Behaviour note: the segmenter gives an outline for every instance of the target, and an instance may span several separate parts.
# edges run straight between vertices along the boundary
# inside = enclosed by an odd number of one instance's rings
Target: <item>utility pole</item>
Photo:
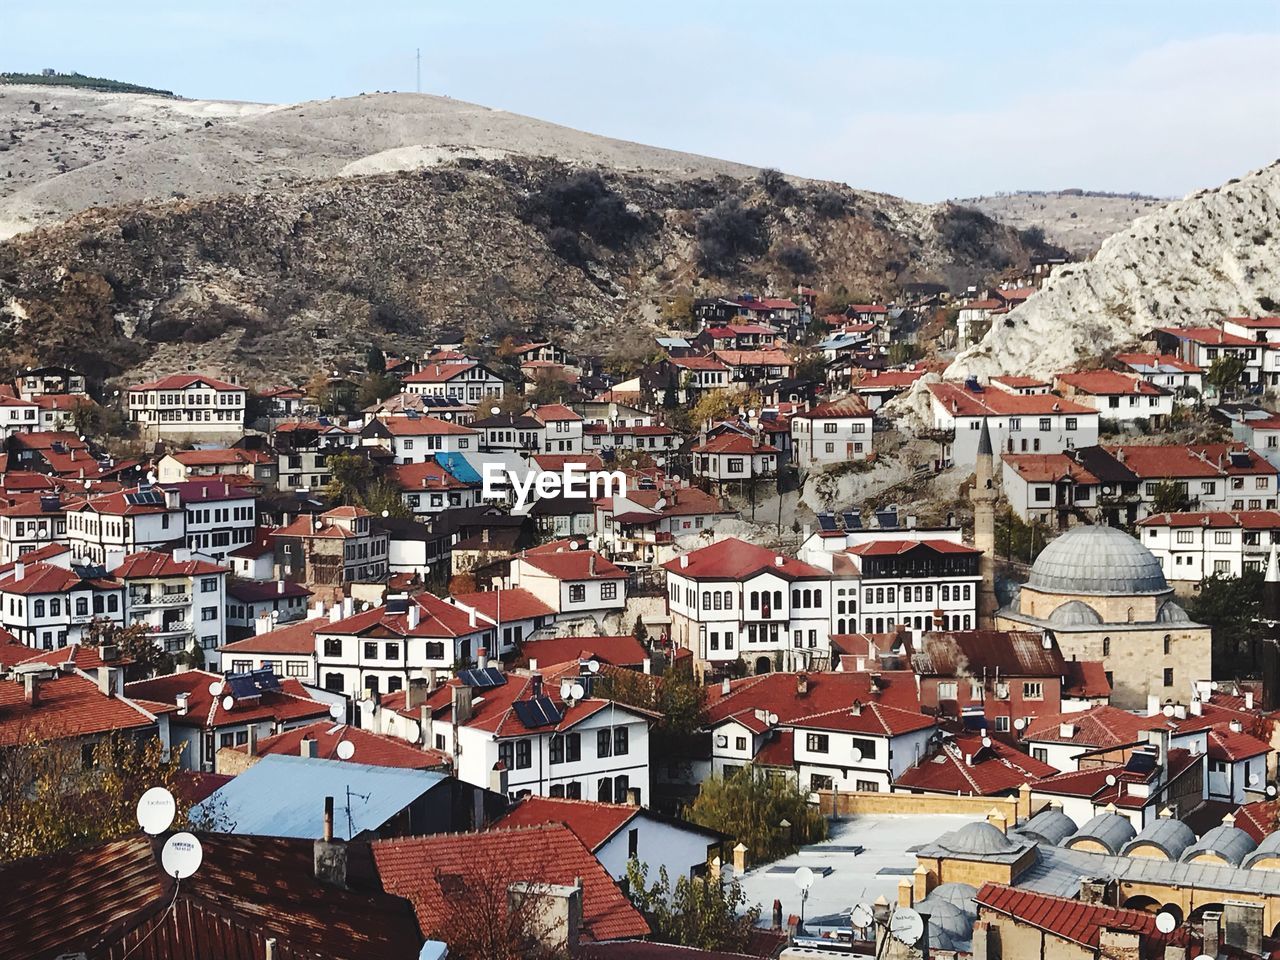
[[[421,79],[421,53],[420,48],[416,48],[416,92],[420,94],[422,92]]]

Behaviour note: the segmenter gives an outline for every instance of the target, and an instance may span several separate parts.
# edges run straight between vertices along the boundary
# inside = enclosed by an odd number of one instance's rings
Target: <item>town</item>
[[[164,90],[54,69],[0,75],[0,120],[16,117],[0,160],[17,184],[0,190],[0,885],[13,905],[0,920],[0,960],[750,960],[1053,960],[1280,956],[1280,361],[1275,163],[1178,201],[1075,189],[912,207],[904,200],[543,125],[516,151],[487,140],[511,115],[439,97],[430,123],[466,111],[465,125],[406,145],[388,134],[420,123],[422,49],[415,94],[380,94],[283,106],[181,99]],[[65,141],[54,161],[22,147],[52,129]]]

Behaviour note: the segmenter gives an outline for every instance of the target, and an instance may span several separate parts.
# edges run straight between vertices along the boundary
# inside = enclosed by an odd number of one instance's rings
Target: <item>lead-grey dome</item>
[[[1163,623],[1190,623],[1191,620],[1185,609],[1173,600],[1168,600],[1161,605],[1157,615],[1157,621]]]
[[[977,855],[1005,854],[1018,849],[1018,845],[1012,841],[999,829],[986,821],[978,821],[963,826],[946,834],[938,840],[938,845],[953,853]]]
[[[1062,843],[1063,847],[1072,848],[1084,841],[1094,841],[1102,845],[1112,855],[1118,854],[1122,847],[1135,837],[1135,829],[1128,819],[1114,812],[1107,811],[1097,815],[1080,828],[1079,832]]]
[[[1191,828],[1181,821],[1170,817],[1161,817],[1154,820],[1140,831],[1122,850],[1126,856],[1135,848],[1143,844],[1150,844],[1160,849],[1170,861],[1176,861],[1188,847],[1196,843],[1196,837]]]
[[[1206,832],[1197,843],[1185,850],[1181,857],[1182,861],[1186,862],[1197,856],[1208,854],[1216,855],[1230,865],[1237,866],[1257,847],[1256,843],[1247,833],[1232,825],[1224,823]]]
[[[1255,864],[1264,859],[1280,857],[1280,831],[1276,831],[1265,836],[1254,850],[1242,864],[1245,868],[1253,868]]]
[[[1103,525],[1081,525],[1070,529],[1048,544],[1034,562],[1028,583],[1032,588],[1051,593],[1121,596],[1163,593],[1170,590],[1159,561],[1149,550],[1132,537],[1118,529]]]
[[[1048,618],[1049,622],[1065,626],[1070,625],[1093,625],[1102,623],[1102,617],[1094,608],[1079,600],[1071,600],[1059,606],[1053,610]]]
[[[1048,807],[1032,817],[1018,829],[1019,833],[1050,845],[1058,845],[1078,831],[1078,825],[1059,808]]]

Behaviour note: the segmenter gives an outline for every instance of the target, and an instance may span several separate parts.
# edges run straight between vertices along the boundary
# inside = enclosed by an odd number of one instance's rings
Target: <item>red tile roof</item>
[[[1046,646],[1044,633],[1027,631],[969,630],[928,632],[918,641],[911,662],[918,675],[949,677],[985,675],[1012,677],[1060,677],[1065,662],[1057,645],[1050,640]]]
[[[1144,733],[1149,730],[1170,728],[1169,722],[1160,714],[1148,717],[1134,714],[1108,704],[1095,706],[1085,711],[1043,716],[1032,719],[1021,735],[1026,742],[1049,742],[1074,745],[1089,749],[1112,748],[1130,745],[1144,741]],[[1062,728],[1067,725],[1072,726],[1072,736],[1062,736]]]
[[[449,754],[434,749],[415,747],[400,739],[375,733],[345,724],[337,724],[327,720],[291,729],[259,741],[257,745],[257,755],[277,754],[295,756],[301,755],[301,744],[304,739],[315,741],[315,757],[332,760],[344,759],[336,751],[341,742],[349,742],[355,750],[350,761],[360,764],[421,770],[440,770],[452,767],[452,759]]]
[[[1048,383],[1036,377],[1021,375],[1001,375],[992,377],[991,382],[1001,384],[1014,389],[1036,388],[1049,387]]]
[[[151,551],[143,551],[126,556],[119,566],[111,571],[112,576],[126,579],[207,576],[227,573],[227,568],[202,560],[177,560],[170,554]]]
[[[555,615],[555,611],[544,602],[528,591],[522,588],[503,589],[450,594],[450,600],[475,609],[484,616],[496,621],[500,611],[503,622],[508,622]]]
[[[1063,939],[1097,951],[1100,945],[1100,936],[1104,930],[1122,930],[1140,934],[1144,942],[1150,945],[1180,944],[1187,942],[1187,930],[1181,926],[1169,934],[1162,934],[1156,927],[1156,914],[1147,912],[1083,902],[1076,899],[1057,897],[1003,885],[986,883],[975,896],[980,915],[987,910],[1010,917]]]
[[[1061,480],[1068,479],[1079,484],[1096,484],[1100,482],[1099,478],[1065,453],[1039,454],[1024,454],[1004,453],[1001,458],[1003,462],[1016,472],[1024,481],[1032,483],[1055,483]]]
[[[407,417],[396,416],[383,418],[379,421],[384,428],[394,436],[406,436],[410,437],[444,435],[471,436],[480,434],[478,430],[431,416]]]
[[[194,385],[206,386],[217,391],[245,391],[245,387],[233,384],[201,374],[177,374],[128,387],[129,391],[181,390]]]
[[[993,389],[975,392],[956,383],[928,383],[928,388],[938,403],[955,416],[976,417],[1015,415],[1041,415],[1060,414],[1077,416],[1084,415],[1096,416],[1098,411],[1053,394],[1023,395],[1000,389]]]
[[[628,574],[596,551],[587,549],[573,551],[545,552],[543,548],[536,548],[522,552],[520,560],[560,581],[572,581],[614,579],[626,579]]]
[[[795,413],[792,419],[820,419],[871,418],[872,414],[860,396],[854,394],[840,399],[819,404],[808,411]]]
[[[315,632],[330,626],[328,619],[324,617],[319,617],[300,621],[283,626],[269,632],[226,644],[218,649],[223,653],[312,655],[315,651]]]
[[[0,747],[24,742],[51,740],[94,735],[117,731],[146,729],[156,724],[156,713],[145,706],[146,697],[139,704],[132,695],[125,698],[101,694],[96,681],[73,672],[38,681],[38,705],[32,706],[26,702],[23,681],[0,680]]]
[[[936,726],[936,719],[918,712],[875,703],[863,704],[856,703],[832,710],[800,717],[787,722],[796,729],[836,731],[894,737]]]
[[[465,362],[433,363],[425,366],[417,372],[404,377],[404,383],[441,383],[455,378],[478,366],[473,360]]]
[[[1015,791],[1023,784],[1056,774],[1055,768],[999,741],[988,738],[989,745],[984,745],[982,737],[962,736],[921,760],[898,777],[893,786],[928,792],[962,795],[997,796]]]
[[[758,350],[717,350],[712,352],[714,356],[728,366],[753,366],[760,365],[789,367],[794,366],[795,362],[786,352],[780,349],[762,349]]]
[[[525,413],[542,423],[547,423],[561,421],[577,422],[582,421],[582,417],[564,404],[544,404],[533,406]]]
[[[76,571],[45,562],[33,562],[18,561],[25,566],[22,578],[17,577],[16,565],[5,578],[0,580],[0,593],[25,595],[63,593],[75,588],[89,588],[97,590],[107,590],[122,589],[123,584],[114,579],[83,579]]]
[[[218,449],[182,450],[169,455],[185,466],[207,466],[272,463],[272,458],[263,452],[234,448]]]
[[[638,913],[585,844],[567,826],[557,823],[523,828],[378,841],[370,845],[385,890],[409,899],[417,913],[420,927],[427,936],[440,932],[446,925],[455,888],[461,894],[469,883],[496,887],[503,892],[498,902],[505,904],[508,885],[520,881],[570,885],[580,879],[583,887],[582,932],[587,940],[605,940],[647,936],[649,928],[642,915]]]
[[[773,673],[731,681],[727,695],[721,685],[713,685],[707,690],[709,726],[731,718],[755,723],[763,729],[755,718],[755,711],[775,713],[783,725],[804,717],[841,709],[847,710],[856,700],[866,704],[879,704],[910,713],[920,711],[915,675],[910,671],[884,671],[878,673],[881,681],[878,688],[873,683],[873,673],[807,673],[807,693],[798,694],[798,675],[794,673]]]
[[[766,571],[787,579],[829,579],[832,575],[826,570],[743,540],[731,537],[689,552],[663,564],[663,568],[676,575],[697,580],[742,580]]]
[[[557,637],[527,641],[521,644],[521,658],[527,662],[536,662],[540,669],[562,664],[594,659],[619,667],[640,667],[650,657],[643,645],[631,635],[614,636],[591,636]]]
[[[1275,329],[1280,328],[1280,316],[1269,316],[1265,317],[1229,317],[1224,319],[1224,323],[1231,323],[1248,328],[1259,329]]]
[[[494,824],[497,828],[526,827],[550,823],[558,823],[568,827],[593,853],[639,813],[641,808],[624,804],[610,804],[591,801],[531,796],[520,802]]]
[[[1175,337],[1179,339],[1186,340],[1209,346],[1231,346],[1258,347],[1258,343],[1252,340],[1232,334],[1228,334],[1216,327],[1161,327],[1158,331]]]
[[[1152,479],[1218,477],[1225,475],[1273,475],[1280,472],[1260,455],[1242,443],[1142,445],[1107,445],[1103,448],[1141,479]],[[1234,466],[1229,458],[1230,453],[1244,454],[1248,461],[1247,465]]]
[[[459,480],[443,468],[434,460],[427,460],[420,463],[394,465],[389,471],[391,480],[404,492],[461,490],[469,488],[469,485]]]
[[[901,371],[890,370],[882,371],[863,371],[859,367],[862,377],[853,381],[851,389],[861,392],[874,392],[878,390],[895,389],[904,389],[911,386],[928,372],[922,369]]]
[[[176,705],[177,693],[189,693],[188,708],[186,715],[172,714],[170,723],[178,726],[204,728],[212,728],[270,719],[279,722],[292,722],[305,719],[319,719],[329,715],[328,704],[310,699],[300,681],[290,678],[280,679],[280,692],[268,692],[255,699],[247,699],[233,704],[229,711],[224,705],[225,695],[214,696],[209,685],[224,681],[221,675],[199,670],[192,670],[134,682],[126,685],[126,696]]]
[[[846,553],[858,556],[891,556],[902,555],[918,549],[923,548],[942,554],[981,554],[980,550],[961,543],[941,539],[909,540],[886,540],[869,541],[846,549]]]
[[[110,666],[122,666],[133,662],[132,660],[118,657],[108,662],[102,660],[98,647],[73,643],[55,649],[35,651],[29,647],[23,647],[30,654],[28,658],[16,662],[20,664],[43,664],[54,667],[69,663],[81,670],[93,670],[109,663]]]
[[[424,592],[410,598],[409,602],[418,608],[418,623],[411,627],[408,613],[389,613],[385,604],[331,623],[324,623],[315,631],[322,634],[363,635],[374,631],[380,636],[395,636],[434,639],[450,639],[474,634],[488,629],[492,624],[478,618],[473,625],[469,613],[432,594]]]
[[[1247,733],[1233,731],[1228,727],[1216,726],[1208,732],[1208,741],[1207,754],[1211,760],[1234,762],[1266,754],[1270,751],[1270,745]]]
[[[1236,811],[1234,825],[1249,834],[1259,844],[1265,837],[1280,828],[1280,799],[1268,799],[1253,802],[1240,806]]]
[[[1113,688],[1106,676],[1105,665],[1100,661],[1087,661],[1071,660],[1064,662],[1062,696],[1066,698],[1082,698],[1086,699],[1109,698]]]
[[[1091,371],[1058,375],[1058,383],[1066,385],[1081,393],[1092,395],[1120,395],[1169,396],[1169,391],[1162,389],[1135,375],[1108,370]]]
[[[767,443],[759,443],[752,437],[732,431],[726,431],[693,448],[693,453],[749,456],[754,455],[775,454],[779,452],[777,448]]]
[[[1126,353],[1115,356],[1118,361],[1132,367],[1170,367],[1181,372],[1190,373],[1200,373],[1204,371],[1199,366],[1182,360],[1174,355],[1149,353]]]
[[[1139,526],[1203,527],[1212,528],[1236,528],[1264,530],[1280,529],[1280,511],[1188,511],[1184,512],[1153,514],[1138,522]]]

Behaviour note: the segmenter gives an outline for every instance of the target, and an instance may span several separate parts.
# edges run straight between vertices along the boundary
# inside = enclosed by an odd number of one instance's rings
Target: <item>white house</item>
[[[596,551],[588,549],[572,549],[566,541],[557,541],[524,551],[510,562],[510,585],[525,589],[552,609],[562,618],[591,615],[599,621],[608,614],[622,611],[626,604],[628,574]]]
[[[7,575],[0,579],[0,626],[26,645],[41,649],[52,649],[83,641],[93,620],[105,620],[120,626],[125,621],[125,584],[108,576],[99,568],[70,566],[69,556],[64,554],[59,560],[69,561],[64,565],[55,562],[37,561],[32,563],[16,562]]]
[[[30,433],[41,429],[38,403],[13,397],[0,396],[0,440],[4,440],[15,433]]]
[[[137,424],[143,437],[149,439],[239,439],[244,429],[247,392],[243,387],[200,374],[179,374],[132,386],[127,390],[129,419]]]
[[[154,491],[167,498],[176,493],[178,503],[184,511],[185,540],[188,548],[218,562],[224,562],[230,552],[253,541],[257,524],[256,496],[252,490],[220,479],[200,479],[154,487]]]
[[[177,654],[198,646],[204,653],[206,665],[215,669],[219,663],[217,650],[226,640],[226,568],[210,562],[191,558],[188,551],[172,554],[145,551],[126,556],[110,573],[126,586],[127,623],[145,625],[160,647],[170,654]]]
[[[542,444],[541,452],[556,454],[581,453],[583,449],[584,422],[581,416],[563,404],[534,404],[526,411],[525,415],[542,426],[541,436]]]
[[[1094,370],[1085,372],[1062,374],[1057,377],[1057,386],[1062,395],[1097,411],[1101,418],[1123,422],[1146,420],[1158,426],[1173,412],[1174,397],[1172,392],[1139,376],[1108,370]]]
[[[366,443],[378,444],[390,450],[396,464],[417,464],[433,458],[436,453],[473,452],[479,449],[479,431],[474,429],[431,416],[400,416],[371,420],[360,432]]]
[[[691,651],[700,669],[719,669],[741,659],[754,674],[805,666],[830,660],[831,572],[733,537],[681,555],[663,564],[667,580],[667,611],[671,617],[671,641]]]
[[[1136,374],[1152,384],[1176,394],[1201,394],[1203,390],[1203,371],[1200,367],[1169,354],[1141,353],[1125,353],[1116,355],[1116,360],[1130,372]]]
[[[758,436],[750,436],[733,429],[727,429],[694,447],[692,451],[693,474],[721,484],[733,481],[748,481],[775,476],[780,465],[781,453],[775,446],[765,442]]]
[[[45,545],[66,542],[66,527],[65,506],[57,492],[26,497],[0,510],[0,563],[9,563]]]
[[[820,404],[807,411],[795,414],[790,421],[794,462],[801,468],[808,469],[867,459],[872,451],[872,415],[860,396],[854,394],[840,400]]]
[[[67,541],[75,558],[98,564],[106,564],[111,556],[119,557],[144,550],[161,549],[186,542],[186,515],[177,490],[162,491],[154,487],[140,488],[94,497],[74,506],[68,506],[66,514]]]
[[[1139,541],[1160,560],[1166,579],[1190,584],[1212,575],[1238,577],[1247,572],[1264,571],[1270,550],[1280,541],[1280,511],[1229,511],[1165,513],[1148,516],[1137,524]]]
[[[1059,453],[1074,447],[1089,446],[1098,442],[1098,412],[1079,403],[1052,394],[1020,395],[1000,389],[984,389],[972,379],[964,385],[947,382],[929,384],[932,402],[933,426],[937,430],[955,432],[950,444],[950,458],[957,465],[966,466],[975,463],[982,423],[986,421],[994,449],[1014,453]]]
[[[404,382],[405,392],[431,397],[437,397],[476,403],[501,400],[506,386],[506,381],[482,364],[465,358],[458,362],[428,362],[418,371],[405,377]]]

